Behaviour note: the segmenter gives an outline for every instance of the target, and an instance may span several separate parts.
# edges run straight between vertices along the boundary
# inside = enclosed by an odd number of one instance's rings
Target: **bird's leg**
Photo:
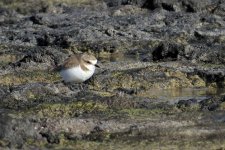
[[[85,81],[81,83],[80,84],[80,90],[83,90],[88,89],[88,85],[90,84],[90,80],[86,80],[88,81]]]
[[[62,83],[65,85],[66,84],[64,80],[60,80],[53,82],[53,84],[57,84]]]
[[[83,91],[84,90],[83,85],[83,83],[80,83],[79,86],[80,91]]]
[[[63,81],[61,82],[71,90],[73,91],[77,91],[80,90],[79,85],[75,82],[67,82]]]

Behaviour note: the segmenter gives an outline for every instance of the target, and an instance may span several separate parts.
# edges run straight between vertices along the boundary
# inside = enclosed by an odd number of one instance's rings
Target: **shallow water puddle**
[[[199,101],[203,100],[208,99],[214,96],[218,96],[225,95],[225,89],[219,89],[201,88],[182,88],[178,89],[155,89],[148,92],[149,93],[144,95],[147,96],[149,95],[149,97],[157,98],[160,101],[166,101],[170,103],[171,104],[173,104],[179,101],[180,100],[197,99],[195,100]]]
[[[152,89],[140,95],[151,97],[154,97],[161,100],[169,101],[184,100],[193,98],[198,99],[203,99],[208,98],[212,96],[219,96],[223,94],[225,94],[225,88],[218,89],[214,88],[178,88],[174,89]],[[101,63],[102,61],[104,66],[104,62],[110,62],[110,64],[106,63],[105,65],[107,66],[108,65],[113,64],[113,66],[122,66],[120,65],[124,66],[119,68],[123,68],[127,69],[130,67],[126,67],[126,66],[133,65],[131,68],[135,68],[139,66],[145,67],[146,62],[142,61],[142,58],[141,60],[140,56],[133,54],[134,55],[129,55],[122,53],[117,53],[115,54],[107,55],[107,57],[103,57],[99,56],[98,58]],[[182,64],[177,63],[174,61],[171,62],[175,62],[171,64],[181,65],[182,67]],[[157,62],[148,62],[149,63],[148,65],[152,64],[157,64]],[[139,63],[139,65],[138,66],[136,65],[135,67],[135,63]],[[169,64],[168,62],[165,64]],[[175,68],[177,67],[175,66],[174,66]]]

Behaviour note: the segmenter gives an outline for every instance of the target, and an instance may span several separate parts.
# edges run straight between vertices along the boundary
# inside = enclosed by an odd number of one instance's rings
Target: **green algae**
[[[48,147],[49,143],[48,144],[47,140],[39,140],[29,137],[27,137],[24,143],[24,147],[28,147],[26,148],[31,147],[37,147],[42,149],[46,149],[44,148]]]
[[[86,102],[82,101],[77,101],[79,102],[62,103],[58,103],[50,104],[51,103],[45,104],[41,104],[38,106],[22,113],[23,114],[35,114],[39,117],[41,118],[46,117],[74,117],[78,115],[80,115],[84,113],[92,113],[103,112],[107,110],[107,106],[97,102],[91,101]]]
[[[152,104],[151,108],[147,109],[141,108],[136,108],[122,109],[117,113],[120,113],[126,115],[127,113],[128,117],[136,119],[139,118],[149,118],[160,115],[170,115],[175,114],[181,112],[176,106],[169,105],[167,104],[160,103],[158,104]]]
[[[13,46],[9,46],[4,44],[0,44],[0,67],[3,66],[5,66],[9,64],[10,63],[16,62],[17,60],[21,59],[23,55],[19,53],[17,53],[10,51],[13,49],[14,51],[14,47]],[[16,47],[17,49],[19,48],[17,47]]]
[[[214,63],[210,63],[204,62],[206,63],[200,62],[199,61],[198,65],[204,68],[209,69],[222,68],[224,68],[225,66],[225,65],[221,63],[219,64]]]
[[[48,83],[52,83],[59,80],[60,78],[60,77],[57,73],[49,72],[45,70],[35,70],[31,71],[22,71],[17,73],[13,73],[7,74],[0,76],[0,84],[5,85],[17,85],[27,83],[32,83],[41,82]]]
[[[187,106],[183,105],[179,105],[177,106],[179,110],[183,111],[184,112],[190,112],[188,111],[196,112],[201,110],[201,106],[198,104],[192,104],[194,105]]]
[[[18,61],[18,55],[12,54],[4,54],[0,55],[0,66],[4,66],[8,64],[16,61],[17,59]]]
[[[0,147],[6,147],[10,145],[10,141],[6,140],[2,139],[4,140],[0,139]]]
[[[148,117],[159,114],[165,113],[166,112],[161,109],[151,109],[153,110],[145,109],[124,109],[119,112],[123,113],[128,114],[128,116],[132,118],[143,117]]]

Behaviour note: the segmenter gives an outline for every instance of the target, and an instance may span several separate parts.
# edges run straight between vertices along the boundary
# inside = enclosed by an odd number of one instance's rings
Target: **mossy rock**
[[[96,88],[99,89],[107,89],[110,91],[120,88],[133,89],[131,88],[142,89],[147,90],[156,88],[157,89],[166,89],[187,88],[195,88],[206,87],[206,83],[203,79],[196,75],[188,75],[187,73],[164,67],[159,65],[154,65],[156,66],[151,66],[143,68],[133,69],[124,70],[120,71],[113,71],[103,75],[99,75],[95,77],[95,81],[94,84],[97,84]]]

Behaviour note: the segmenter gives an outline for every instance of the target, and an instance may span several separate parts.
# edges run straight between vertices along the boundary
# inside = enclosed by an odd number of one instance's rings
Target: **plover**
[[[97,59],[93,55],[86,53],[82,53],[84,54],[76,54],[71,56],[65,60],[63,64],[56,68],[59,70],[60,74],[64,81],[65,82],[74,82],[79,83],[83,82],[87,80],[93,75],[95,71],[95,67],[99,67],[97,64]]]

